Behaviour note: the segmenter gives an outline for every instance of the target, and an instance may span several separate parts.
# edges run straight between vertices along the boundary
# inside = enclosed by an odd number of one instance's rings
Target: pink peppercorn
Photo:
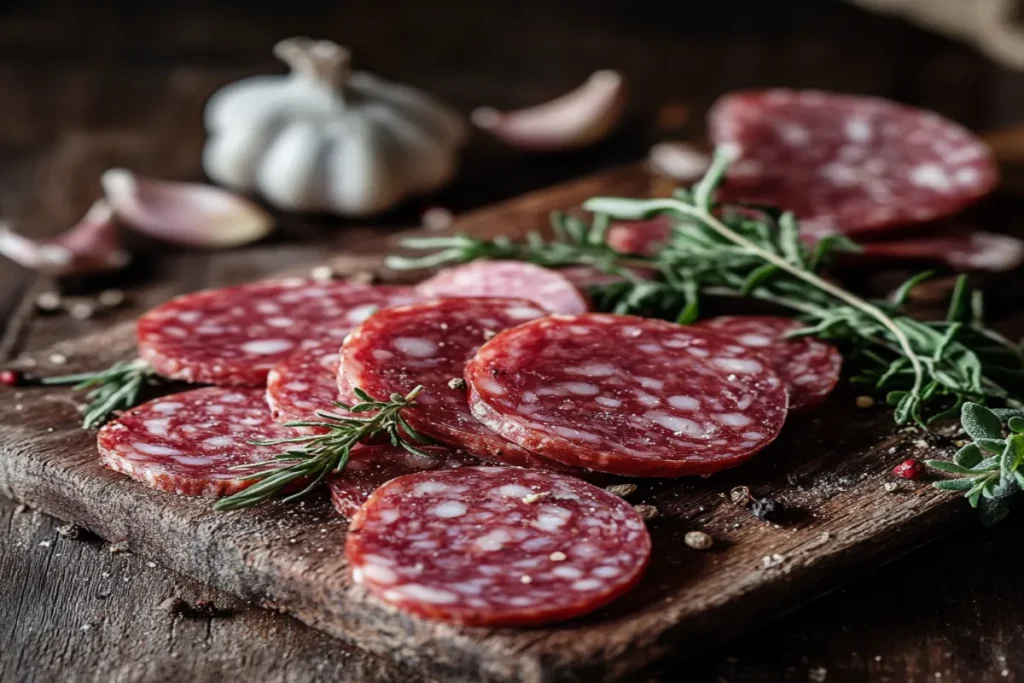
[[[925,468],[922,463],[915,459],[907,459],[895,467],[892,471],[893,475],[903,478],[913,480],[921,479],[925,472]]]

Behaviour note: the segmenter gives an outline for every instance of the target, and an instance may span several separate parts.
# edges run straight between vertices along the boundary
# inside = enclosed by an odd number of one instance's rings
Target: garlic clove
[[[502,112],[490,107],[479,107],[471,113],[471,121],[477,126],[490,132],[508,144],[519,147],[543,150],[579,148],[597,142],[609,133],[622,116],[626,100],[625,78],[619,73],[609,70],[601,70],[592,74],[584,84],[569,93],[543,104],[511,112]]]
[[[649,163],[655,172],[681,182],[690,182],[699,179],[711,164],[710,156],[691,145],[683,142],[667,141],[653,145],[648,154]]]
[[[217,248],[232,247],[261,239],[273,229],[274,222],[270,214],[250,200],[220,188],[203,184],[161,180],[139,176],[125,169],[117,168],[104,171],[101,181],[108,201],[118,219],[139,232],[164,241],[190,246]]]
[[[122,247],[112,209],[106,201],[101,199],[96,201],[82,219],[72,228],[58,237],[48,240],[35,240],[13,232],[8,226],[0,223],[0,253],[26,268],[57,277],[62,276],[83,275],[120,269],[130,261],[130,255]]]

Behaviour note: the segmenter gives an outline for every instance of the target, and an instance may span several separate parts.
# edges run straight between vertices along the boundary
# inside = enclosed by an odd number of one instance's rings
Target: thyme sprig
[[[393,445],[400,446],[414,455],[430,458],[418,445],[432,443],[429,439],[412,428],[402,416],[402,410],[414,402],[423,387],[418,385],[406,395],[392,394],[387,401],[377,401],[359,388],[353,389],[360,402],[350,406],[336,401],[333,405],[348,414],[320,410],[315,415],[320,419],[289,422],[285,426],[317,428],[325,432],[258,442],[257,445],[273,445],[292,444],[296,445],[265,461],[236,466],[241,473],[251,469],[256,483],[240,492],[219,500],[214,506],[216,510],[229,511],[258,505],[275,497],[294,482],[307,483],[302,489],[285,497],[283,501],[288,502],[303,496],[321,484],[328,475],[346,468],[352,449],[358,444],[377,435],[386,434]]]
[[[670,198],[644,200],[604,197],[589,200],[582,206],[597,216],[591,224],[561,213],[553,216],[554,240],[533,233],[520,243],[503,237],[488,241],[464,235],[408,240],[404,247],[436,250],[423,258],[392,257],[387,264],[397,270],[485,259],[520,259],[548,266],[589,265],[622,277],[622,281],[596,288],[591,293],[599,310],[664,317],[685,324],[699,318],[701,297],[708,295],[756,298],[786,309],[807,325],[791,335],[814,335],[835,341],[846,351],[855,381],[885,395],[897,423],[915,422],[923,426],[938,419],[955,417],[965,402],[997,402],[1017,407],[1024,385],[1024,364],[1019,346],[983,326],[981,293],[969,291],[965,277],[957,281],[946,320],[921,322],[909,317],[903,310],[911,290],[932,275],[924,272],[906,281],[889,300],[867,300],[820,276],[819,271],[837,251],[856,251],[858,247],[844,236],[826,236],[812,247],[801,241],[798,220],[790,213],[759,205],[724,205],[713,200],[731,159],[719,151],[706,175],[692,187],[677,189]],[[640,220],[668,214],[674,221],[671,236],[658,252],[652,255],[618,252],[605,242],[610,219]],[[633,268],[653,269],[656,278],[639,277]]]
[[[88,391],[86,398],[87,404],[84,410],[82,427],[86,429],[102,424],[114,411],[127,409],[135,405],[144,386],[155,384],[159,381],[152,368],[146,361],[137,358],[129,361],[119,361],[104,370],[44,378],[40,381],[46,385],[72,385],[74,391]]]
[[[972,403],[967,403],[962,407],[961,426],[972,441],[960,448],[951,460],[929,460],[925,462],[932,469],[958,477],[935,482],[933,486],[942,490],[962,492],[972,506],[979,509],[982,521],[987,524],[993,524],[1003,519],[1009,512],[1009,499],[1024,488],[1024,471],[1020,468],[1024,457],[1024,412],[1012,409],[991,409]]]

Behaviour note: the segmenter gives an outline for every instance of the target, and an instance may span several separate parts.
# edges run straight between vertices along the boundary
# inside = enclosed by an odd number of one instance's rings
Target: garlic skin
[[[557,98],[536,106],[509,112],[501,112],[491,107],[479,107],[471,113],[471,121],[480,128],[489,132],[510,145],[534,150],[555,150],[580,148],[598,142],[608,134],[620,120],[626,105],[626,79],[618,72],[610,70],[599,70],[591,75],[587,81],[576,89]]]
[[[292,69],[289,74],[251,77],[226,86],[211,97],[204,112],[208,137],[203,154],[203,169],[216,182],[239,191],[258,191],[270,204],[285,210],[325,212],[362,217],[382,212],[408,196],[432,191],[446,184],[455,175],[458,151],[466,137],[466,127],[460,116],[444,104],[419,90],[389,82],[364,72],[349,70],[349,51],[331,42],[294,38],[279,41],[273,52]]]
[[[117,218],[127,226],[156,239],[180,245],[210,248],[227,248],[256,241],[266,236],[274,228],[274,221],[270,214],[252,201],[220,188],[203,184],[161,180],[139,176],[126,169],[117,168],[105,171],[101,177],[101,183],[110,206]]]
[[[131,257],[122,247],[112,207],[103,199],[96,201],[82,219],[72,228],[58,237],[47,240],[35,240],[13,232],[5,223],[0,222],[0,254],[28,269],[55,277],[85,275],[116,270],[126,266]]]

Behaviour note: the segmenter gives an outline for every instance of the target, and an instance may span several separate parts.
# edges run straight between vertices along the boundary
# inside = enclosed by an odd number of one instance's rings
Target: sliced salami
[[[558,271],[582,290],[586,291],[591,288],[605,286],[623,282],[625,278],[616,274],[606,273],[597,268],[590,266],[573,266],[564,268]],[[652,270],[636,268],[631,268],[631,272],[636,277],[644,279],[651,279],[656,276],[656,272]]]
[[[423,472],[393,479],[373,493],[354,518],[345,545],[354,580],[384,602],[421,617],[474,626],[529,626],[567,620],[594,611],[630,590],[641,580],[651,552],[651,539],[638,513],[625,500],[575,478],[551,472],[515,468],[469,467],[460,469]]]
[[[545,311],[531,301],[503,298],[457,298],[431,301],[380,311],[354,330],[343,345],[339,389],[345,402],[355,401],[350,389],[359,387],[375,398],[383,400],[393,393],[407,393],[420,384],[426,388],[403,414],[412,427],[426,435],[484,459],[518,466],[557,466],[496,434],[476,420],[469,411],[463,377],[465,363],[485,341],[502,330],[545,315]]]
[[[733,149],[738,159],[730,169],[721,195],[723,199],[757,201],[790,210],[805,221],[807,230],[818,235],[831,231],[857,233],[934,220],[957,212],[992,191],[998,182],[998,170],[991,153],[981,140],[961,126],[938,115],[878,98],[809,91],[777,89],[730,94],[720,99],[709,112],[709,128],[713,143]]]
[[[711,473],[740,464],[774,440],[782,426],[787,410],[787,394],[783,382],[758,353],[714,332],[651,319],[607,314],[586,314],[574,316],[553,316],[506,330],[484,345],[466,367],[472,414],[496,432],[530,450],[563,463],[626,476],[676,476]]]
[[[478,261],[447,269],[418,285],[417,290],[426,298],[473,297],[515,297],[531,301],[552,313],[579,313],[589,310],[589,303],[584,293],[561,273],[529,263],[514,261]]]
[[[344,470],[332,476],[328,482],[332,501],[336,510],[347,518],[351,518],[378,487],[397,477],[421,471],[454,468],[480,464],[479,460],[463,452],[439,447],[427,447],[422,449],[430,455],[426,458],[412,453],[400,447],[389,444],[361,446],[354,449]]]
[[[242,490],[253,482],[231,467],[266,460],[280,452],[280,447],[254,445],[254,441],[293,437],[296,432],[275,422],[266,406],[262,389],[205,387],[153,400],[132,409],[104,426],[98,433],[98,447],[104,465],[156,489],[188,496],[226,496]]]
[[[945,266],[957,271],[975,271],[1002,272],[1012,270],[1024,262],[1024,241],[1008,235],[983,232],[954,232],[947,234],[936,234],[890,241],[861,243],[862,251],[855,254],[841,254],[840,264],[862,263],[867,262],[882,264],[893,263],[919,263]]]
[[[662,246],[666,244],[672,235],[672,221],[664,216],[649,220],[617,222],[611,225],[606,236],[607,244],[619,252],[651,256],[658,253]]]
[[[316,412],[325,410],[336,412],[340,410],[331,403],[339,400],[337,373],[340,357],[340,341],[317,343],[292,354],[270,369],[267,380],[266,400],[274,418],[280,422],[316,419]]]
[[[269,371],[274,365],[301,348],[304,341],[334,340],[339,344],[346,334],[378,308],[407,303],[420,298],[411,288],[385,287],[343,282],[320,282],[298,279],[288,279],[205,291],[181,296],[151,310],[139,319],[137,328],[139,356],[151,364],[159,375],[190,382],[226,385],[264,386]]]
[[[782,338],[785,334],[801,327],[801,323],[791,318],[768,316],[725,316],[702,321],[696,327],[713,330],[743,345],[760,351],[765,360],[773,367],[785,384],[789,394],[790,410],[796,412],[818,405],[826,399],[839,381],[843,357],[833,345],[811,337],[801,337],[787,340]]]

